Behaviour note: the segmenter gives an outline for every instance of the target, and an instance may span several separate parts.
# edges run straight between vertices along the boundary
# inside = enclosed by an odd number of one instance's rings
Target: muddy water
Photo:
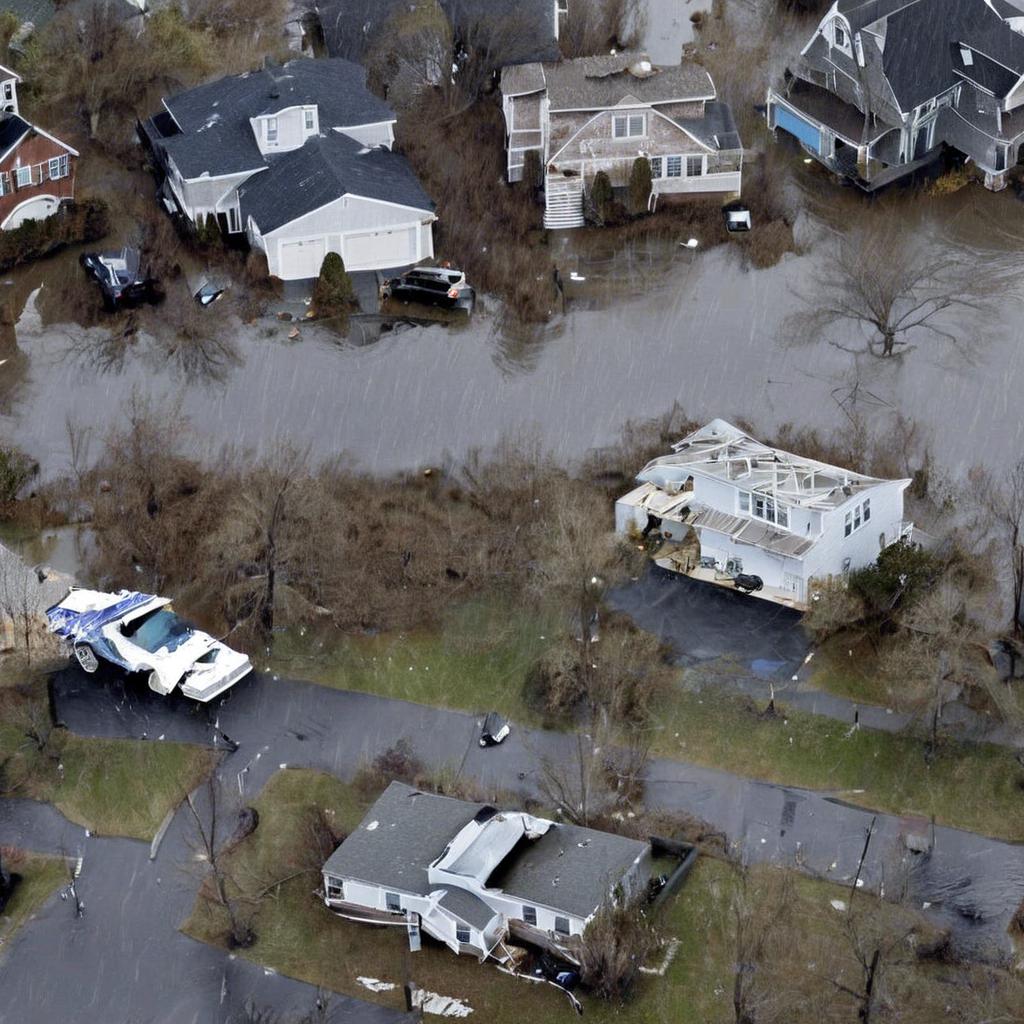
[[[140,332],[124,342],[94,317],[77,323],[53,322],[72,269],[50,261],[5,287],[18,322],[7,329],[9,362],[0,366],[0,381],[11,378],[0,411],[0,434],[33,453],[49,477],[69,470],[68,421],[97,438],[117,423],[133,393],[180,405],[194,428],[193,448],[207,457],[229,444],[264,452],[282,439],[308,447],[316,458],[347,453],[366,468],[384,472],[421,465],[520,433],[538,438],[566,461],[616,438],[625,420],[660,414],[678,400],[693,417],[743,416],[767,431],[786,421],[830,429],[842,424],[852,401],[882,431],[899,411],[927,426],[937,467],[956,473],[979,461],[997,464],[1024,451],[1024,418],[1019,413],[1024,371],[1020,332],[1022,285],[1015,280],[1000,305],[1001,316],[982,327],[962,314],[948,325],[977,344],[973,362],[951,353],[945,346],[922,347],[899,362],[856,357],[825,344],[793,349],[782,324],[836,231],[862,217],[898,216],[908,231],[923,233],[936,245],[967,253],[982,273],[990,259],[1018,261],[1024,249],[1024,203],[971,186],[941,201],[897,195],[888,207],[826,183],[816,169],[798,166],[793,192],[802,210],[796,230],[804,251],[763,272],[745,269],[732,246],[689,254],[671,240],[614,253],[593,248],[565,266],[588,280],[567,282],[568,314],[535,331],[506,332],[492,303],[465,328],[417,327],[359,346],[305,324],[299,341],[288,342],[290,326],[269,318],[249,326],[228,322],[240,361],[212,378],[186,374],[157,341]],[[552,249],[559,260],[572,261],[571,249],[556,235]],[[40,267],[60,269],[53,280]]]
[[[708,11],[712,5],[712,0],[646,0],[646,23],[641,42],[642,47],[654,64],[672,65],[679,62],[682,46],[694,40],[694,25],[690,18],[695,13]]]

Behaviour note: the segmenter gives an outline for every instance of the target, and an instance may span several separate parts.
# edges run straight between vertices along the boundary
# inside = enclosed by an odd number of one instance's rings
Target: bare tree
[[[619,1002],[628,996],[640,969],[662,940],[660,935],[647,916],[647,909],[642,898],[628,900],[624,898],[617,904],[610,904],[601,909],[587,927],[579,951],[579,957],[583,982],[598,998]]]
[[[225,818],[224,796],[216,778],[212,775],[196,794],[187,794],[185,801],[191,820],[191,843],[204,876],[204,887],[207,897],[226,914],[229,924],[229,942],[231,946],[244,948],[253,944],[255,936],[251,923],[251,916],[231,868],[226,841],[229,837],[224,834]]]
[[[371,82],[384,92],[389,101],[401,107],[408,105],[422,89],[439,88],[447,94],[451,94],[454,37],[451,25],[438,0],[415,0],[411,4],[401,6],[380,28],[373,38],[364,58]]]
[[[925,341],[942,341],[966,351],[976,341],[978,318],[992,315],[994,296],[1005,292],[1005,273],[997,266],[987,265],[985,274],[978,273],[976,261],[907,232],[896,218],[880,217],[844,236],[825,254],[819,267],[811,272],[808,285],[796,291],[805,308],[787,318],[783,327],[794,343],[816,343],[823,340],[840,349],[857,354],[865,353],[884,358],[905,354]],[[957,314],[970,314],[970,337],[950,319]]]
[[[575,0],[569,6],[568,15],[559,28],[559,46],[564,57],[572,58],[606,53],[612,48],[623,48],[632,46],[643,36],[647,17],[646,6],[639,0]]]
[[[1019,635],[1024,633],[1024,456],[1014,464],[996,474],[982,466],[971,471],[970,478],[974,499],[982,515],[981,528],[991,533],[1000,552],[999,562],[1009,567],[1012,583],[1012,604],[1010,622],[1012,630]]]

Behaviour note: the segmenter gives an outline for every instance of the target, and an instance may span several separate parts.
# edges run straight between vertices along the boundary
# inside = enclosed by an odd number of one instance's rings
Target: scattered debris
[[[672,938],[666,943],[665,952],[659,967],[655,967],[641,966],[639,969],[641,973],[652,975],[663,976],[674,959],[680,946],[680,940],[677,938]]]
[[[448,1017],[454,1017],[461,1018],[466,1017],[473,1012],[472,1008],[460,1000],[452,997],[446,997],[436,993],[418,989],[413,992],[412,1000],[414,1007],[420,1008],[425,1013]]]
[[[375,992],[381,992],[394,990],[397,987],[395,983],[388,982],[369,977],[357,976],[357,981],[366,988]]]

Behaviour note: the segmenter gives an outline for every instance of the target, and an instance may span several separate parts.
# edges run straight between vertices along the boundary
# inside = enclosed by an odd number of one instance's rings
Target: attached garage
[[[284,280],[299,280],[318,277],[327,250],[325,238],[321,237],[302,240],[280,242],[279,271],[277,275]]]
[[[346,267],[351,270],[358,270],[401,267],[416,261],[418,224],[379,231],[349,234],[344,237],[342,254]]]

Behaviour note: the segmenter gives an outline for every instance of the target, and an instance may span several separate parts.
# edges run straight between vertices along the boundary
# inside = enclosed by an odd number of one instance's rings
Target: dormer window
[[[617,115],[613,117],[613,138],[620,139],[643,137],[645,133],[645,114],[631,114],[629,115]]]
[[[313,132],[315,129],[315,111],[310,109],[304,110],[304,126],[306,132]]]
[[[265,135],[267,143],[276,145],[278,141],[278,119],[275,117],[267,117],[265,124]]]
[[[973,66],[973,53],[968,47],[960,46],[960,54],[962,62],[965,66],[969,67]]]
[[[834,44],[842,49],[846,49],[848,45],[847,35],[845,29],[838,20],[833,23],[833,36]]]

